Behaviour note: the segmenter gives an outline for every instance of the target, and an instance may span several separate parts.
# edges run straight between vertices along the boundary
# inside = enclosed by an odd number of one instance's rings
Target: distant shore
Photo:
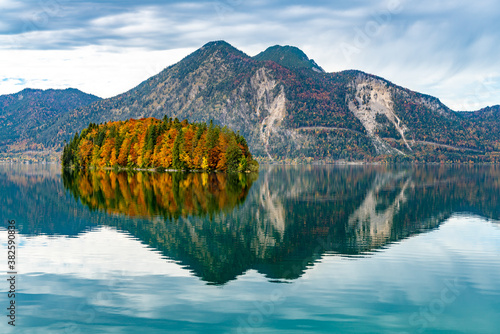
[[[248,174],[253,172],[249,171],[233,171],[213,170],[191,169],[187,170],[157,167],[158,168],[150,168],[128,167],[106,167],[98,167],[100,168],[91,167],[85,169],[97,171],[99,170],[116,171],[122,172],[120,171],[126,171],[149,172],[161,172],[159,173],[168,172],[177,172],[200,173],[244,173]],[[82,170],[85,168],[78,167],[80,168],[72,167],[62,167],[65,169],[77,169]]]
[[[328,160],[322,160],[300,161],[296,160],[288,161],[271,161],[268,159],[256,159],[259,163],[259,165],[288,165],[292,166],[299,165],[333,165],[342,166],[387,165],[500,165],[499,163],[485,162],[423,162],[413,161],[401,163],[396,163],[376,161],[377,162],[361,161],[348,161],[340,160],[336,161]],[[54,159],[48,160],[37,160],[4,158],[0,157],[0,164],[41,164],[39,165],[52,164],[61,165],[60,161]],[[132,168],[122,167],[117,168],[111,167],[96,168],[98,169],[113,170],[127,171],[125,170],[146,171],[158,171],[157,168],[140,168],[136,167]],[[178,172],[184,170],[169,169],[165,168],[162,172]],[[204,172],[204,170],[186,170],[189,172]]]

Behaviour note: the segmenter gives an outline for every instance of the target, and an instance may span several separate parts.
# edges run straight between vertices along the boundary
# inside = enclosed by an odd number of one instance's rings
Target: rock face
[[[355,92],[352,98],[348,97],[349,103],[349,109],[361,122],[370,136],[378,154],[389,154],[394,153],[403,154],[401,151],[391,147],[380,138],[377,131],[386,124],[382,124],[376,119],[385,116],[390,125],[391,123],[404,141],[406,146],[411,150],[410,146],[406,140],[405,133],[409,130],[401,121],[394,111],[394,106],[392,93],[390,87],[384,82],[368,76],[360,75],[349,85]]]
[[[46,124],[31,142],[43,148],[61,149],[62,143],[91,122],[96,123],[146,117],[176,117],[194,122],[211,120],[239,131],[247,140],[251,151],[255,156],[274,160],[304,158],[319,160],[369,160],[386,155],[411,159],[424,159],[440,154],[448,154],[449,159],[469,154],[482,154],[500,150],[500,132],[489,130],[499,128],[499,117],[481,116],[499,113],[495,108],[470,114],[454,112],[442,104],[438,99],[402,88],[376,76],[353,70],[327,74],[300,50],[289,46],[274,46],[252,58],[223,41],[208,43],[178,63],[167,68],[126,93],[66,113],[53,124]]]

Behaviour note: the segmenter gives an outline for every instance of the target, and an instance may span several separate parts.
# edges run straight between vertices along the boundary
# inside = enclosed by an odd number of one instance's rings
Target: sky
[[[0,0],[0,94],[14,93],[26,88],[74,88],[105,98],[125,92],[166,67],[177,62],[209,41],[224,40],[252,57],[272,45],[292,45],[301,49],[328,72],[356,69],[380,76],[404,87],[437,97],[453,110],[473,110],[500,103],[500,2],[492,0],[463,1],[459,0],[386,0],[380,1],[344,0],[316,1],[276,0],[157,1],[101,0],[80,1],[58,0]]]

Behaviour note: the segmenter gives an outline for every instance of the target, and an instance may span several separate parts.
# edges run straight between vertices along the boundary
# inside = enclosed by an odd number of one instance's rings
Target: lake
[[[16,220],[16,328],[8,324],[9,281],[2,279],[0,305],[4,311],[0,325],[1,333],[375,333],[499,333],[500,326],[500,168],[493,166],[262,166],[259,175],[235,174],[120,172],[61,172],[59,165],[2,164],[0,168],[0,195],[2,226],[0,237],[4,254],[3,277],[7,277],[8,220]]]

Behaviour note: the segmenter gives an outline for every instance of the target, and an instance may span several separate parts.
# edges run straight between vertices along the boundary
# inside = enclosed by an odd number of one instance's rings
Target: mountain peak
[[[43,92],[43,90],[41,89],[27,88],[25,88],[20,91],[16,93],[13,94],[26,93],[24,94],[39,92]]]
[[[218,40],[216,41],[211,41],[202,46],[202,49],[206,48],[221,47],[229,47],[233,48],[234,47],[225,41],[223,40]]]
[[[308,57],[303,51],[296,47],[287,45],[285,46],[276,45],[269,48],[255,56],[254,59],[260,61],[273,61],[284,67],[291,69],[295,69],[306,68],[313,70],[317,72],[326,72],[313,60],[308,58]]]
[[[197,63],[201,61],[210,60],[212,56],[218,54],[221,58],[225,58],[228,56],[235,56],[241,58],[251,59],[248,55],[234,47],[230,44],[222,40],[212,41],[207,43],[200,48],[189,55],[183,60],[185,60]],[[185,62],[181,60],[180,65],[187,66]]]
[[[60,94],[62,95],[66,93],[77,94],[81,95],[92,96],[98,99],[101,99],[97,97],[97,96],[83,92],[81,90],[74,88],[55,89],[55,88],[42,89],[38,88],[31,88],[27,87],[16,93],[10,94],[5,94],[7,95],[28,94],[43,94],[47,95],[54,94]]]
[[[248,57],[248,56],[227,42],[223,40],[219,40],[217,41],[213,41],[209,42],[204,45],[198,50],[204,53],[208,52],[209,53],[218,51],[222,51],[225,53],[231,53],[241,55]]]

